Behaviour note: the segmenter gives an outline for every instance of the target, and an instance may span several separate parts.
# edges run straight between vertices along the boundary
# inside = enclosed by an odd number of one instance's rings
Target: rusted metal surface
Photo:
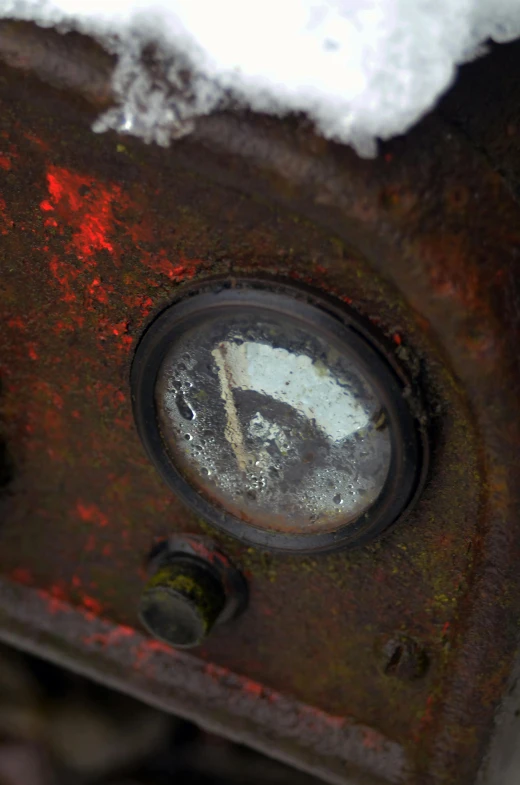
[[[4,327],[0,349],[2,431],[12,458],[14,477],[0,503],[1,635],[213,726],[288,759],[338,782],[472,783],[515,655],[519,603],[519,417],[517,253],[520,246],[520,214],[509,186],[468,140],[437,116],[425,121],[410,135],[387,146],[377,161],[361,161],[349,150],[323,141],[295,122],[224,114],[200,121],[195,133],[166,152],[116,135],[95,135],[88,129],[95,109],[17,69],[6,67],[0,71],[0,226],[2,257],[0,312]],[[229,628],[219,629],[194,658],[157,649],[143,662],[138,647],[154,648],[137,630],[136,607],[145,576],[144,561],[155,541],[177,532],[207,533],[207,527],[166,490],[144,456],[131,416],[129,369],[134,348],[147,323],[186,285],[216,275],[274,275],[301,281],[346,302],[376,324],[425,392],[433,446],[429,480],[415,510],[380,541],[354,551],[312,558],[265,554],[211,532],[212,537],[249,578],[249,610]],[[389,641],[403,641],[428,667],[388,668]]]
[[[342,717],[332,716],[293,700],[259,683],[145,637],[139,630],[111,623],[84,609],[70,607],[68,603],[55,599],[50,614],[47,598],[34,591],[3,583],[0,587],[0,612],[8,641],[96,679],[102,671],[104,682],[166,710],[172,710],[198,722],[202,716],[206,727],[273,754],[273,744],[278,757],[288,762],[306,766],[310,771],[334,783],[344,783],[346,775],[354,782],[373,783],[400,782],[407,765],[403,748],[372,729]]]
[[[0,25],[0,59],[6,64],[56,87],[81,96],[89,102],[101,109],[110,105],[112,101],[110,78],[114,62],[113,58],[91,39],[76,33],[61,34],[52,29],[47,29],[43,34],[41,29],[30,23],[6,20],[1,20]]]

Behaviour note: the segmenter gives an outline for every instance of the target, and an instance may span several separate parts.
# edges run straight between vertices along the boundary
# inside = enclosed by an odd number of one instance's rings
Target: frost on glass
[[[162,434],[171,458],[188,481],[207,498],[239,518],[268,529],[288,532],[330,530],[357,518],[378,499],[388,474],[391,455],[390,434],[384,409],[351,356],[288,320],[242,314],[224,320],[216,318],[179,336],[166,357],[159,374],[156,392],[156,403]]]

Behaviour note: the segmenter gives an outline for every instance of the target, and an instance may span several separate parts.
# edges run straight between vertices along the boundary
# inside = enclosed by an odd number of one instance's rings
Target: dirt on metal
[[[217,629],[195,656],[181,660],[186,689],[176,679],[168,688],[171,706],[186,714],[219,716],[219,727],[236,736],[245,716],[251,718],[242,738],[338,781],[356,775],[360,782],[471,784],[482,756],[515,652],[520,595],[519,554],[518,282],[519,206],[499,171],[457,129],[434,115],[407,137],[386,146],[377,161],[361,161],[349,150],[317,138],[298,121],[222,114],[200,121],[193,136],[164,151],[115,134],[94,135],[89,127],[100,105],[109,101],[108,70],[102,66],[94,98],[78,65],[77,86],[58,77],[78,39],[53,54],[55,67],[16,61],[16,30],[0,25],[0,96],[1,374],[0,421],[13,469],[8,492],[1,495],[0,558],[3,637],[15,636],[18,643],[85,668],[96,635],[105,635],[89,672],[113,681],[118,657],[124,658],[127,688],[154,701],[169,668],[161,664],[151,673],[140,648],[130,664],[130,640],[156,651],[138,630],[136,609],[146,575],[145,560],[155,542],[176,533],[209,534],[248,577],[250,608],[230,626]],[[144,329],[186,286],[216,276],[245,274],[300,281],[345,302],[374,323],[424,392],[433,452],[427,485],[415,509],[381,540],[353,551],[313,557],[268,554],[237,543],[200,522],[164,486],[144,454],[132,420],[129,373],[133,352]],[[381,652],[389,641],[409,641],[407,651],[428,667],[411,667],[413,678],[399,678],[399,666],[381,667]],[[365,730],[324,742],[330,722]],[[204,702],[208,673],[218,686],[209,709]],[[79,44],[82,59],[93,69],[100,61]],[[176,661],[181,655],[160,649],[160,657]],[[291,752],[284,747],[290,725]]]

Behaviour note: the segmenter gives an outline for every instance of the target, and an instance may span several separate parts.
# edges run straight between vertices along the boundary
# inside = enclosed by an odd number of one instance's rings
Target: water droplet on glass
[[[343,500],[340,494],[336,494],[333,499],[334,503],[337,504],[341,504]]]
[[[193,437],[192,436],[191,434],[187,433],[184,437],[186,441],[191,441]]]
[[[176,404],[180,414],[186,420],[192,421],[195,417],[195,412],[188,402],[186,400],[183,394],[179,393],[176,397]]]

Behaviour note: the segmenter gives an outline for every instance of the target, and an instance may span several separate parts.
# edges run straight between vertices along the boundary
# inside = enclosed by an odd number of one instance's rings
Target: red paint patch
[[[91,523],[101,528],[108,526],[108,520],[107,516],[103,514],[95,504],[85,504],[79,500],[76,506],[76,509],[78,514],[81,519],[86,522]]]
[[[121,389],[111,384],[97,382],[94,387],[90,387],[86,388],[86,392],[90,393],[95,395],[97,406],[99,410],[107,411],[126,403],[127,398]]]
[[[402,343],[402,339],[400,334],[399,333],[395,333],[393,336],[393,340],[397,345],[401,345]]]
[[[12,579],[17,582],[25,585],[29,585],[35,582],[31,573],[28,569],[18,568],[13,570],[11,574]]]
[[[66,598],[66,592],[63,584],[57,583],[50,587],[49,592],[53,597],[58,599],[65,600]]]
[[[79,275],[79,271],[69,264],[59,261],[57,257],[53,257],[49,264],[50,271],[61,287],[63,294],[61,299],[65,302],[70,303],[76,301],[76,295],[72,289],[72,284]]]
[[[52,615],[59,613],[70,612],[71,609],[69,605],[61,599],[57,598],[51,593],[47,592],[43,590],[38,590],[37,593],[40,598],[46,602],[47,606],[47,611]]]
[[[261,697],[264,691],[264,689],[261,684],[250,680],[244,680],[243,688],[246,693],[256,698]]]
[[[134,650],[134,668],[141,669],[147,664],[149,659],[155,654],[158,653],[166,655],[169,657],[174,658],[178,656],[177,651],[161,641],[148,639],[141,642]]]
[[[134,309],[138,309],[141,315],[144,319],[148,317],[154,305],[153,300],[148,296],[127,296],[122,299],[128,307]]]
[[[141,258],[144,265],[154,272],[164,275],[172,282],[179,282],[192,279],[196,274],[202,263],[200,260],[187,260],[181,257],[173,262],[166,251],[162,250],[157,254],[143,253]]]
[[[102,285],[100,278],[94,278],[89,286],[87,286],[87,291],[91,298],[96,300],[102,303],[107,303],[109,298],[109,294],[113,292],[114,289],[113,286],[107,285]]]
[[[102,343],[115,340],[117,349],[124,352],[128,352],[133,344],[133,340],[132,336],[128,334],[130,322],[126,319],[117,323],[112,323],[106,319],[100,319],[98,328],[99,336],[99,341]]]
[[[12,229],[14,223],[9,216],[7,212],[6,204],[5,200],[0,197],[0,234],[5,235]]]
[[[94,598],[87,595],[82,596],[82,602],[85,608],[97,616],[101,615],[102,609],[101,604]]]
[[[88,646],[99,645],[105,648],[115,645],[122,640],[135,636],[135,632],[132,628],[121,625],[105,633],[98,633],[83,639],[83,643]]]
[[[47,173],[49,200],[43,200],[40,206],[43,211],[55,210],[59,218],[57,225],[61,223],[73,229],[72,241],[68,243],[66,249],[69,253],[73,253],[88,266],[95,266],[94,255],[102,249],[113,255],[114,247],[109,238],[115,224],[111,205],[122,202],[122,192],[118,185],[107,185],[92,177],[74,172],[61,167],[50,167]]]
[[[84,317],[74,312],[70,316],[70,320],[65,321],[59,320],[55,322],[52,326],[53,332],[58,335],[62,333],[67,333],[74,332],[78,328],[83,327],[84,323]]]
[[[4,154],[0,153],[0,166],[3,170],[8,171],[11,169],[11,163],[10,159],[6,156]]]
[[[9,327],[18,329],[22,331],[25,331],[27,327],[26,322],[19,316],[9,319],[7,323]]]
[[[167,644],[157,640],[148,640],[141,645],[150,652],[158,652],[165,653],[169,655],[175,656],[176,652]]]
[[[50,149],[49,145],[42,139],[32,132],[25,132],[24,135],[26,139],[41,148],[42,150],[47,151]]]

